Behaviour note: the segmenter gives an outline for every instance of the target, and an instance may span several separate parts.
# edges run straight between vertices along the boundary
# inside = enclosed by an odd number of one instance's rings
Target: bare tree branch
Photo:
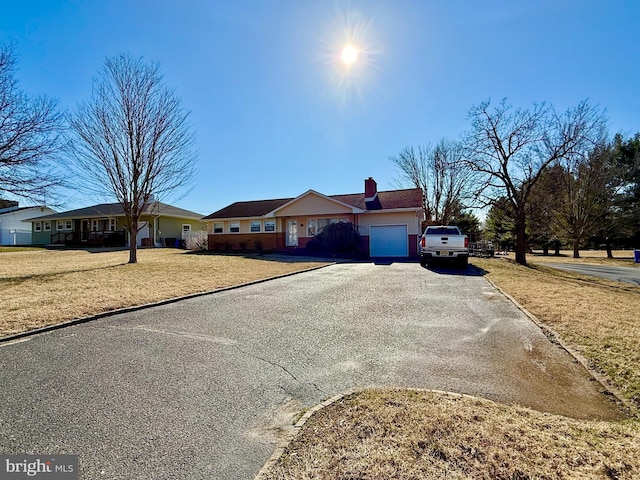
[[[158,63],[145,63],[142,58],[134,59],[127,55],[120,55],[106,60],[104,68],[94,83],[92,96],[89,102],[79,106],[76,113],[69,118],[73,133],[69,138],[69,148],[80,180],[79,187],[86,191],[115,198],[121,205],[126,216],[130,235],[130,263],[137,262],[136,245],[138,223],[144,209],[151,201],[188,186],[194,177],[196,157],[194,150],[195,138],[188,120],[188,115],[174,91],[164,84]]]
[[[568,110],[562,115],[558,114],[551,105],[544,103],[536,104],[530,109],[515,109],[504,100],[491,110],[489,100],[471,108],[469,115],[472,123],[472,129],[465,135],[466,161],[470,167],[484,177],[482,194],[486,202],[494,201],[502,196],[506,197],[515,216],[516,240],[516,262],[526,265],[526,215],[530,194],[545,169],[556,162],[565,162],[574,155],[578,155],[602,141],[606,134],[606,123],[603,112],[583,101],[576,107]]]
[[[423,190],[423,206],[427,221],[445,224],[462,210],[471,206],[475,199],[474,189],[476,172],[469,168],[463,157],[464,150],[458,142],[442,139],[434,146],[428,145],[415,148],[411,146],[405,148],[398,154],[390,158],[391,162],[396,166],[400,174],[401,178],[399,183],[404,185],[409,184]]]
[[[39,203],[54,203],[55,188],[61,184],[61,177],[57,171],[54,156],[61,148],[60,135],[62,127],[61,117],[57,110],[57,102],[45,97],[29,97],[19,89],[15,74],[16,64],[14,46],[0,44],[0,196],[4,193]]]

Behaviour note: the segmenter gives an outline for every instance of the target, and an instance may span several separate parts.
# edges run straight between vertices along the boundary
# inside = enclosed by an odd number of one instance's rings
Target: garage
[[[372,225],[370,228],[370,257],[408,257],[408,229],[407,225]]]

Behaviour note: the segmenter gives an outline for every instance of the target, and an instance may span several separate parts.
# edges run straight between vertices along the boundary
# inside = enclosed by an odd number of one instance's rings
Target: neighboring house
[[[126,218],[119,203],[96,205],[84,208],[29,219],[32,225],[33,244],[89,245],[100,246],[128,246],[129,236],[126,225]],[[206,229],[201,219],[203,215],[159,202],[150,202],[146,207],[138,225],[139,230],[137,240],[138,246],[177,246],[187,232]]]
[[[33,218],[56,213],[56,211],[46,206],[19,207],[17,202],[2,201],[0,205],[5,207],[0,209],[0,245],[32,245],[32,231],[31,224],[26,220]]]
[[[234,203],[203,218],[208,226],[208,250],[261,250],[284,251],[302,248],[326,225],[337,222],[350,222],[357,226],[361,237],[361,251],[364,255],[374,257],[404,257],[417,255],[417,239],[420,233],[421,222],[424,218],[421,189],[410,189],[378,192],[375,180],[369,177],[365,182],[363,193],[327,196],[313,190],[308,191],[295,198],[240,202]]]

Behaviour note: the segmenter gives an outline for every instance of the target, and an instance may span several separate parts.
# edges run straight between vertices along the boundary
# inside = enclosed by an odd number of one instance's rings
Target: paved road
[[[433,388],[467,393],[578,417],[613,418],[619,413],[598,391],[597,384],[565,353],[555,346],[517,309],[471,269],[466,273],[428,270],[411,263],[378,264],[358,263],[337,265],[312,272],[128,314],[114,316],[36,336],[18,343],[0,345],[0,453],[79,454],[83,478],[126,479],[251,479],[272,453],[279,430],[290,422],[294,414],[348,388],[393,385]]]
[[[558,269],[606,279],[634,285],[640,285],[640,268],[617,266],[610,266],[583,264],[546,263],[544,265]]]

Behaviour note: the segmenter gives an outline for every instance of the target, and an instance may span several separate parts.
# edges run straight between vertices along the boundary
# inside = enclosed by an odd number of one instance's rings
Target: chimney
[[[368,202],[368,201],[372,201],[376,198],[377,194],[377,184],[375,180],[371,177],[370,177],[366,179],[365,180],[365,201]]]

